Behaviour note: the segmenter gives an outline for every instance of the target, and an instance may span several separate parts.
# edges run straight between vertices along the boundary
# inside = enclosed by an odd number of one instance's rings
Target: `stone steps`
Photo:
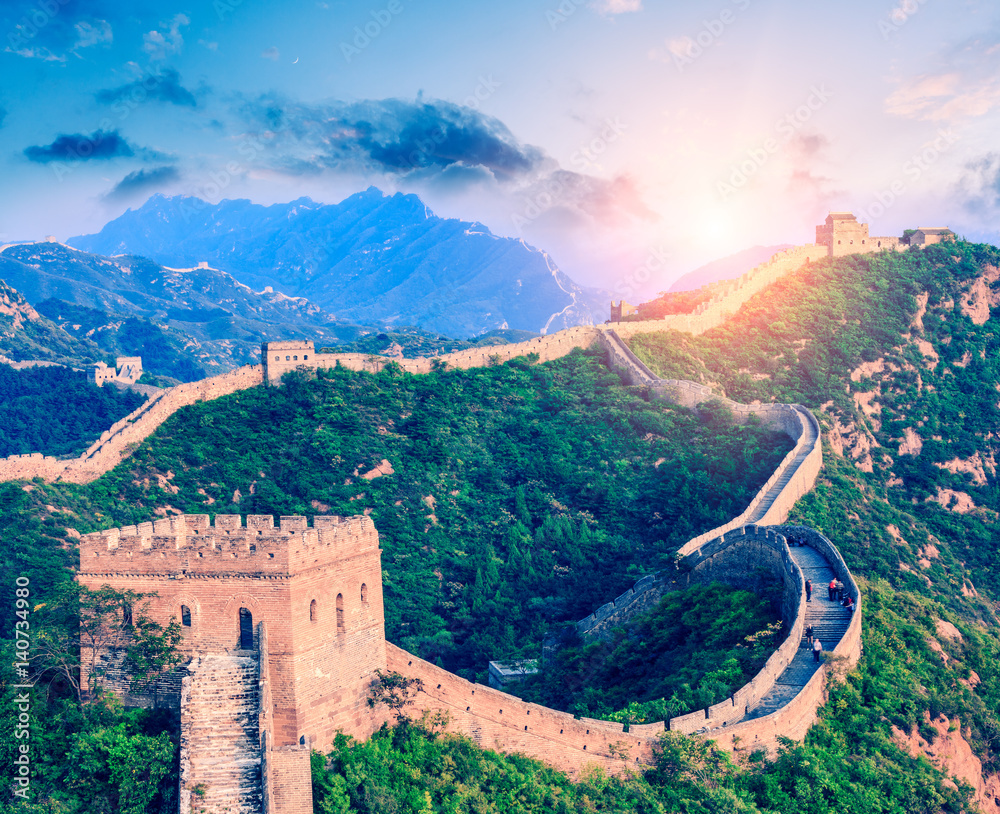
[[[235,813],[258,814],[262,811],[261,784],[261,755],[258,730],[259,701],[258,692],[259,669],[256,656],[206,656],[192,663],[188,670],[191,676],[182,728],[186,741],[192,787],[203,786],[204,794],[191,797],[195,810],[209,814]]]
[[[805,618],[806,626],[812,625],[816,637],[820,639],[825,652],[832,651],[846,632],[850,624],[851,614],[838,602],[827,600],[826,587],[834,576],[832,568],[823,555],[809,546],[789,546],[792,557],[807,578],[812,579],[814,585],[812,601],[806,604]],[[741,720],[752,720],[775,712],[793,700],[822,665],[815,660],[804,636],[802,646],[776,681],[774,685]]]

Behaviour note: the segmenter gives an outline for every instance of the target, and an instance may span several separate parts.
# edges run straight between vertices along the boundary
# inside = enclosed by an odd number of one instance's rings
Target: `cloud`
[[[515,212],[514,223],[520,228],[528,224],[520,222],[538,219],[541,225],[557,226],[564,230],[596,227],[613,230],[634,219],[652,221],[657,217],[644,203],[633,178],[627,175],[606,179],[559,168],[517,191],[516,198],[524,203],[522,213]]]
[[[435,173],[450,167],[478,168],[501,180],[534,172],[546,157],[540,149],[520,143],[500,121],[470,108],[443,101],[413,102],[394,99],[310,106],[264,95],[246,103],[240,112],[252,125],[269,132],[286,148],[285,154],[299,165],[310,164],[316,169],[336,169],[386,173],[396,175]]]
[[[271,46],[261,52],[260,57],[276,61],[280,58],[280,53],[277,47]]]
[[[150,31],[143,36],[143,49],[152,61],[161,61],[174,54],[178,53],[183,47],[184,41],[181,32],[181,28],[190,24],[190,20],[184,13],[179,13],[166,23],[161,23],[160,29]]]
[[[4,30],[6,41],[5,51],[26,58],[54,62],[66,62],[68,54],[98,45],[113,42],[112,26],[109,22],[120,10],[114,0],[60,0],[49,3],[40,3],[35,0],[6,0],[0,4],[0,30]]]
[[[219,46],[218,41],[208,41],[203,39],[199,39],[198,43],[207,49],[211,51],[217,51]]]
[[[80,21],[75,24],[75,28],[78,38],[73,48],[74,51],[80,49],[94,46],[103,43],[110,43],[114,40],[111,25],[105,20],[95,20],[94,22]]]
[[[169,165],[150,169],[142,169],[129,173],[104,196],[105,201],[115,201],[124,200],[181,179],[180,174],[176,166]]]
[[[49,163],[55,161],[80,161],[109,159],[119,157],[130,157],[135,154],[133,149],[117,131],[107,131],[99,130],[89,136],[81,134],[60,135],[48,146],[29,146],[23,151],[27,158],[35,163]]]
[[[473,108],[439,100],[406,101],[395,99],[305,104],[266,94],[245,102],[237,112],[249,125],[247,138],[268,144],[258,152],[269,169],[300,178],[334,173],[352,180],[457,199],[470,194],[493,214],[502,229],[534,232],[549,241],[552,231],[585,239],[637,220],[650,221],[657,217],[645,206],[634,179],[624,174],[610,179],[566,169],[541,148],[519,141],[501,121]]]
[[[8,46],[4,49],[6,53],[12,53],[25,58],[33,58],[40,59],[44,61],[49,61],[66,62],[66,56],[53,53],[50,49],[42,46],[31,48],[25,47],[17,49]]]
[[[624,13],[637,12],[642,10],[642,0],[595,0],[591,4],[592,9],[605,16],[611,16]]]
[[[978,36],[957,44],[924,62],[937,63],[936,67],[920,75],[896,80],[897,88],[885,99],[885,109],[891,114],[911,119],[954,122],[983,116],[1000,106],[1000,43],[987,36]]]
[[[104,89],[97,92],[96,97],[99,102],[109,104],[125,100],[140,102],[148,100],[162,102],[182,106],[197,107],[197,102],[193,93],[181,85],[178,70],[164,67],[158,74],[151,74],[116,88]]]
[[[956,194],[962,206],[969,212],[988,217],[992,219],[1000,208],[1000,152],[988,152],[966,163],[956,186]]]

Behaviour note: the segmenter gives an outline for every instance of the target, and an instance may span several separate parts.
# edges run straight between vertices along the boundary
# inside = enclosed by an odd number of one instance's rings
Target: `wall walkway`
[[[424,692],[418,695],[417,709],[448,711],[455,730],[466,733],[484,747],[525,752],[572,773],[593,762],[612,770],[651,761],[659,734],[667,728],[684,732],[707,731],[724,746],[734,747],[737,738],[765,748],[776,746],[778,736],[800,737],[813,720],[824,695],[828,665],[807,677],[796,662],[806,619],[803,569],[832,569],[857,597],[857,587],[835,546],[814,530],[764,528],[784,521],[795,501],[811,489],[822,463],[818,424],[810,412],[799,405],[767,404],[745,405],[723,399],[740,422],[753,416],[795,438],[795,445],[743,513],[726,524],[689,541],[679,552],[682,572],[718,574],[735,565],[745,575],[753,563],[768,562],[783,583],[783,611],[789,634],[756,678],[721,704],[664,722],[631,726],[573,717],[464,680],[388,644],[388,668],[423,681]],[[658,379],[626,346],[621,335],[670,328],[699,333],[721,323],[754,293],[805,262],[825,254],[825,247],[800,247],[756,269],[701,308],[685,322],[665,320],[608,327],[576,328],[517,344],[466,351],[434,359],[404,360],[403,369],[422,374],[442,363],[462,368],[493,364],[532,352],[549,361],[599,340],[611,363],[628,382],[649,387],[652,395],[690,407],[715,397],[709,388],[690,382]],[[31,455],[0,461],[0,480],[31,477],[87,483],[115,466],[142,440],[181,406],[214,398],[264,383],[263,368],[255,366],[166,391],[114,426],[80,458],[68,462]],[[580,624],[618,624],[667,589],[665,575],[651,575]],[[262,807],[267,807],[275,791],[302,769],[305,749],[286,755],[265,748]],[[354,369],[381,370],[390,360],[358,354],[318,354],[308,367],[340,365]],[[833,652],[851,664],[860,654],[860,606]],[[804,539],[827,565],[792,554],[786,534]]]

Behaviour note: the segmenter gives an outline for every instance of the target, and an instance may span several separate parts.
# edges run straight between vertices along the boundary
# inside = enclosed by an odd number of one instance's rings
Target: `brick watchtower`
[[[207,811],[266,811],[288,814],[312,811],[307,745],[326,750],[338,730],[363,739],[372,733],[375,722],[365,701],[375,670],[386,668],[380,549],[374,523],[367,517],[316,516],[310,528],[306,517],[282,517],[277,529],[271,516],[249,516],[219,515],[211,526],[208,515],[184,515],[83,536],[78,581],[93,589],[107,584],[115,589],[157,593],[149,607],[149,617],[164,625],[176,618],[183,630],[184,678],[179,700],[182,720],[182,807],[192,788],[208,786],[199,806]],[[231,758],[239,778],[218,776],[217,765]],[[233,719],[227,730],[224,717],[230,705]]]

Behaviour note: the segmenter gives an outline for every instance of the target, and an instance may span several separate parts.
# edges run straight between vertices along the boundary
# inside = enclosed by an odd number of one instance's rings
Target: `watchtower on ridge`
[[[149,604],[148,616],[163,626],[177,619],[183,633],[180,691],[173,703],[181,708],[182,748],[182,805],[185,789],[205,785],[212,761],[197,759],[222,738],[214,731],[197,740],[200,719],[230,715],[246,732],[238,732],[226,750],[256,772],[234,811],[268,810],[266,805],[247,805],[243,797],[270,793],[277,798],[279,812],[311,811],[311,799],[292,806],[287,793],[308,793],[308,745],[326,750],[338,730],[365,739],[377,725],[366,703],[375,670],[386,668],[381,560],[377,530],[369,517],[315,516],[311,528],[305,516],[284,516],[276,529],[272,515],[254,516],[218,515],[210,525],[209,515],[183,515],[82,536],[79,582],[94,590],[106,584],[116,589],[158,594]],[[269,782],[263,750],[304,749],[305,758],[286,765],[276,750]],[[227,810],[226,805],[237,805],[234,792],[231,801],[220,800],[207,810]],[[228,686],[228,694],[211,696],[209,691]],[[192,770],[185,780],[185,747]],[[98,655],[114,665],[115,653],[103,653]],[[186,719],[193,734],[185,744]],[[219,779],[215,784],[221,794],[227,783]]]

